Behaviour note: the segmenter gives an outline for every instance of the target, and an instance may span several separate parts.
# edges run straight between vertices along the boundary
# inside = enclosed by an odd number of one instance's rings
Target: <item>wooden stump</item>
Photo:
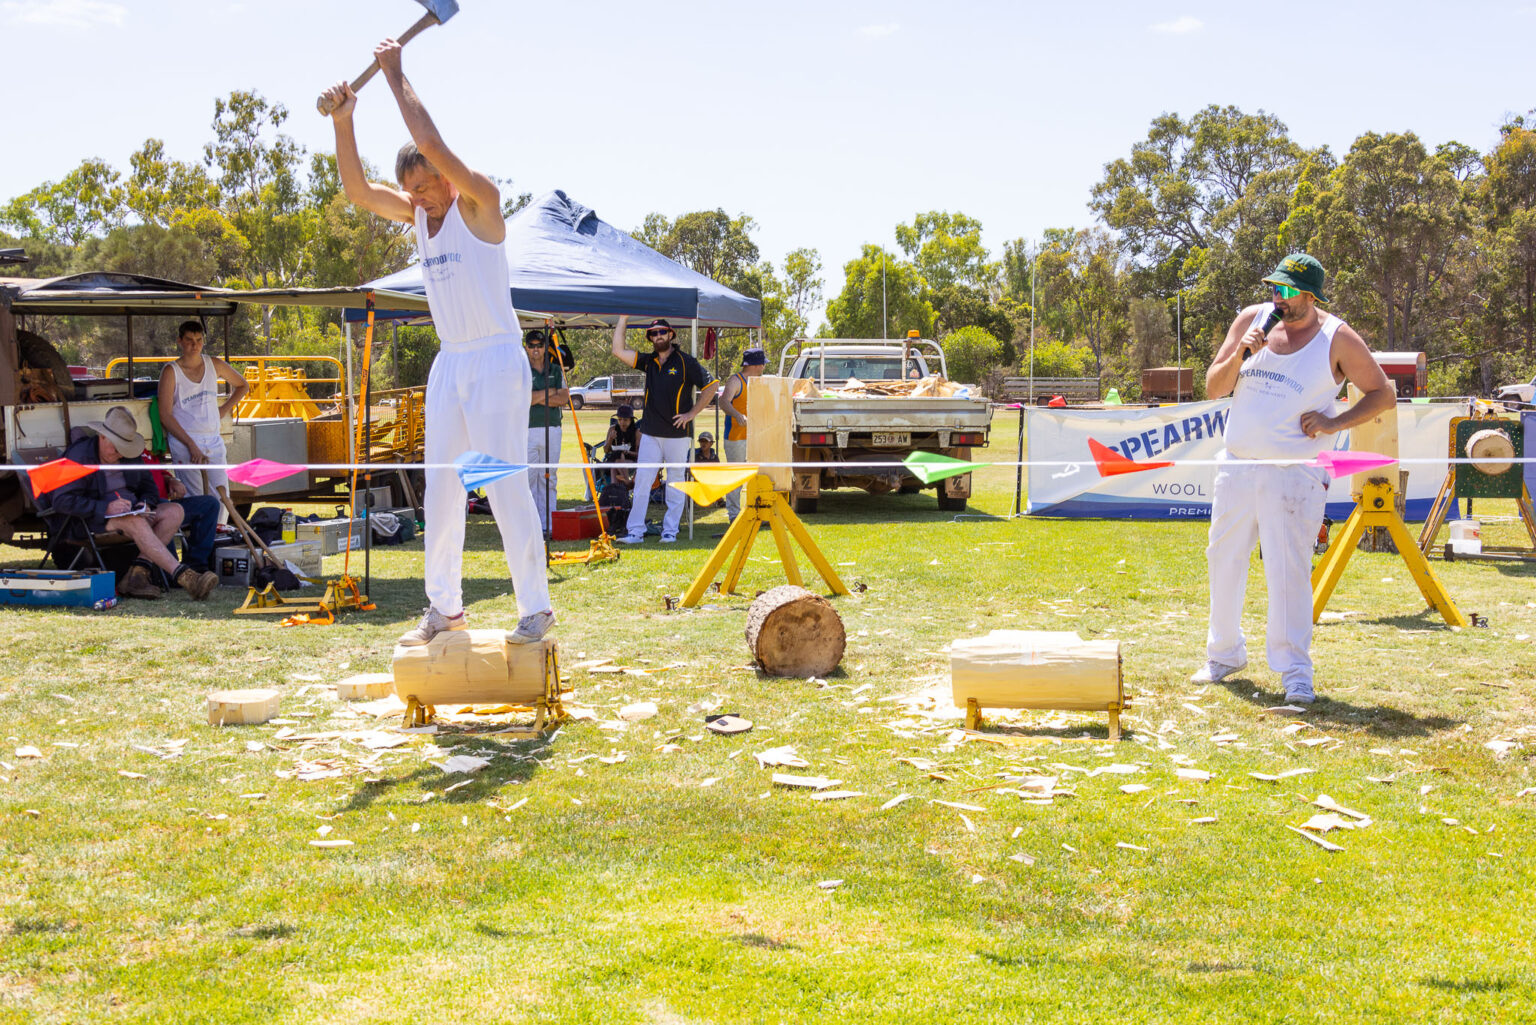
[[[745,634],[749,648],[767,674],[782,677],[826,676],[836,669],[845,650],[846,638],[843,624],[837,612],[827,600],[799,586],[785,585],[764,592],[750,606]]]
[[[207,699],[207,715],[209,724],[213,726],[230,725],[250,725],[264,723],[276,716],[281,692],[271,689],[220,690],[210,693]]]

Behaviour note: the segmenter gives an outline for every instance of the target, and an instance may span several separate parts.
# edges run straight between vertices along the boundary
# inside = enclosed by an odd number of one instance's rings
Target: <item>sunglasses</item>
[[[670,337],[673,333],[665,329],[649,330],[646,335],[647,339],[657,339]]]
[[[1303,290],[1296,289],[1290,286],[1279,284],[1271,285],[1271,290],[1273,295],[1279,298],[1287,300],[1293,299],[1303,294]]]

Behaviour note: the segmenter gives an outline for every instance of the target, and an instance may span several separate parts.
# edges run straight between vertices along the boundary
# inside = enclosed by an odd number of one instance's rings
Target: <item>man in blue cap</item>
[[[1335,441],[1328,436],[1373,419],[1395,404],[1395,392],[1361,337],[1338,318],[1317,308],[1324,298],[1325,271],[1318,261],[1303,252],[1287,256],[1264,281],[1272,300],[1247,307],[1232,324],[1207,376],[1208,398],[1232,397],[1214,489],[1207,553],[1210,589],[1210,614],[1206,664],[1190,678],[1197,683],[1218,682],[1246,667],[1247,655],[1241,619],[1250,560],[1255,543],[1261,543],[1268,592],[1267,661],[1280,676],[1287,704],[1307,706],[1315,699],[1310,649],[1313,620],[1310,572],[1313,546],[1323,515],[1328,479],[1323,469],[1308,464]],[[1346,379],[1362,392],[1362,399],[1340,411],[1335,398]]]
[[[726,463],[744,463],[747,458],[747,383],[749,379],[760,376],[765,372],[767,359],[764,350],[755,348],[744,351],[741,370],[732,375],[723,385],[718,404],[727,414],[723,446]],[[729,519],[734,520],[740,512],[741,488],[737,488],[728,494],[725,499]]]
[[[617,358],[646,375],[645,397],[639,427],[638,465],[626,535],[618,539],[626,544],[639,544],[645,537],[646,498],[663,465],[668,483],[683,482],[691,450],[688,425],[714,398],[720,386],[695,358],[675,347],[676,333],[666,320],[654,320],[645,332],[654,351],[640,354],[626,345],[627,316],[619,318],[612,337],[611,352]],[[683,493],[668,486],[661,536],[662,543],[675,543],[685,500]]]

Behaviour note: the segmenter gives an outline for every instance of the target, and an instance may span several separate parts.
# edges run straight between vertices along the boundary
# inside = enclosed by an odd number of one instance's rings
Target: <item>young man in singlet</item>
[[[1323,514],[1328,481],[1324,470],[1305,464],[1334,443],[1330,435],[1372,419],[1395,404],[1395,392],[1361,337],[1338,318],[1316,308],[1324,299],[1325,270],[1315,258],[1301,252],[1287,256],[1265,281],[1273,301],[1247,307],[1232,324],[1207,376],[1208,398],[1232,397],[1214,489],[1207,555],[1210,587],[1210,615],[1206,664],[1191,677],[1194,682],[1218,682],[1246,667],[1247,656],[1241,618],[1250,559],[1255,542],[1261,543],[1268,593],[1267,659],[1272,670],[1280,674],[1287,704],[1308,705],[1314,700],[1313,667],[1309,651],[1313,624],[1310,556]],[[1347,379],[1363,393],[1361,400],[1336,413],[1338,390]],[[1278,323],[1270,324],[1271,312],[1279,313]],[[1281,461],[1277,465],[1248,460]]]
[[[173,461],[178,464],[222,464],[227,462],[226,448],[220,432],[220,420],[233,410],[249,390],[247,380],[222,359],[203,353],[205,333],[201,322],[190,320],[179,325],[177,343],[181,355],[163,368],[158,387],[159,414]],[[176,476],[182,483],[188,495],[204,495],[203,481],[205,474],[212,492],[228,488],[228,474],[220,468],[202,471],[176,470]],[[230,385],[228,397],[220,404],[217,392],[219,379]]]
[[[430,603],[418,626],[399,638],[402,646],[424,645],[440,632],[467,627],[461,592],[466,493],[451,463],[466,451],[476,450],[510,463],[527,463],[531,373],[511,295],[498,186],[487,176],[468,167],[445,143],[402,70],[400,43],[386,39],[374,51],[412,138],[397,154],[395,188],[366,181],[352,125],[356,96],[345,82],[329,89],[340,179],[350,201],[380,216],[414,225],[432,319],[441,343],[429,375],[426,397],[426,590]],[[485,487],[501,535],[520,617],[510,640],[527,644],[541,639],[554,625],[535,503],[526,482],[510,476]]]
[[[760,349],[748,349],[743,355],[741,370],[726,380],[717,403],[728,412],[723,450],[726,463],[744,463],[747,458],[747,383],[749,379],[762,376],[766,368],[766,353]],[[734,520],[740,512],[741,488],[729,492],[725,499],[729,519]]]

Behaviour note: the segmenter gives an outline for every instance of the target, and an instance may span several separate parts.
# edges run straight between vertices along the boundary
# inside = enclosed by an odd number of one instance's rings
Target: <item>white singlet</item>
[[[1313,410],[1333,416],[1341,384],[1335,380],[1330,346],[1342,320],[1321,310],[1321,323],[1315,336],[1302,348],[1290,354],[1279,354],[1266,345],[1243,362],[1233,393],[1225,435],[1226,454],[1232,458],[1307,461],[1335,445],[1335,436],[1326,433],[1310,439],[1300,428],[1300,415]],[[1274,306],[1266,303],[1256,311],[1253,324],[1262,325]]]
[[[201,380],[194,382],[189,379],[176,361],[171,362],[175,380],[174,398],[172,412],[176,420],[187,433],[193,435],[218,435],[220,431],[219,404],[217,392],[218,374],[211,359],[204,353],[203,358],[203,374]]]
[[[509,271],[503,244],[486,242],[474,236],[465,223],[456,200],[451,205],[436,236],[430,236],[426,214],[419,206],[415,211],[415,227],[431,316],[444,351],[490,337],[521,337],[520,326],[511,300]]]

